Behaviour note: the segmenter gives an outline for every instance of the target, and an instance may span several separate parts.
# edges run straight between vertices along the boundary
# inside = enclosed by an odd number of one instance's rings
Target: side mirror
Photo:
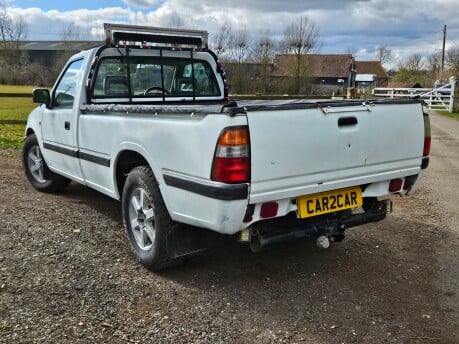
[[[49,105],[51,99],[50,92],[48,89],[44,89],[38,88],[40,89],[34,89],[32,93],[34,103]]]

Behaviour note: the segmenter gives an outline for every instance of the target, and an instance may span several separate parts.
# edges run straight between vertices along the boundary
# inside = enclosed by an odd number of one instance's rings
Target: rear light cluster
[[[428,156],[430,152],[431,144],[431,137],[429,136],[427,137],[426,138],[425,136],[424,141],[423,156]]]
[[[423,157],[421,165],[421,169],[425,169],[428,167],[429,163],[429,159],[428,155],[430,154],[431,144],[431,132],[430,121],[429,117],[427,113],[424,113],[424,140],[423,153]]]
[[[250,163],[249,140],[249,134],[247,126],[235,127],[226,128],[221,134],[218,141],[216,149],[212,168],[211,177],[212,180],[225,183],[245,183],[250,181]]]

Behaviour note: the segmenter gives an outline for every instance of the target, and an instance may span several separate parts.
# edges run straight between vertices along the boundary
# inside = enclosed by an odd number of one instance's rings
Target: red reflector
[[[220,157],[215,157],[214,161],[214,165],[212,171],[212,179],[220,182],[229,183],[243,183],[249,181],[249,157],[232,158]]]
[[[251,222],[253,219],[253,217],[251,216],[246,215],[245,217],[244,215],[243,222],[246,223]]]
[[[428,156],[430,152],[431,144],[431,137],[425,137],[424,141],[423,156]]]
[[[255,206],[253,205],[248,205],[245,216],[244,217],[243,222],[246,223],[251,222],[253,219],[253,215],[255,210]]]
[[[403,184],[403,180],[401,179],[394,179],[390,181],[389,190],[389,192],[397,192],[401,190]]]
[[[262,204],[260,212],[260,217],[263,218],[267,218],[274,217],[277,215],[278,209],[278,203],[276,202],[268,202]]]

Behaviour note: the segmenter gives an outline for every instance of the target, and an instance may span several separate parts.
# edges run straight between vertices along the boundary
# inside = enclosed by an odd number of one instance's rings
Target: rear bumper
[[[248,239],[250,242],[252,250],[256,252],[267,246],[292,240],[306,238],[316,238],[320,236],[324,236],[340,242],[344,237],[345,230],[349,228],[369,223],[383,220],[388,212],[392,211],[392,202],[388,200],[377,203],[377,207],[373,209],[360,213],[353,214],[348,211],[341,212],[332,216],[322,217],[311,221],[311,219],[303,220],[290,217],[280,218],[270,221],[256,223],[250,230],[250,235]]]
[[[171,171],[164,171],[162,176],[165,183],[160,183],[161,191],[168,210],[173,220],[197,227],[209,229],[222,234],[234,234],[241,230],[243,226],[243,219],[247,209],[249,193],[249,184],[224,184],[190,176]]]
[[[272,217],[263,217],[262,208],[265,202],[252,203],[249,184],[237,184],[231,185],[204,180],[167,171],[167,173],[163,174],[164,182],[160,184],[163,197],[172,219],[179,222],[198,227],[209,229],[218,233],[231,235],[265,220],[280,219],[290,213],[297,213],[297,196],[280,199],[267,199],[267,202],[275,202],[277,206],[277,213]],[[384,199],[391,195],[388,191],[390,179],[368,183],[368,177],[365,183],[353,185],[366,185],[362,194],[363,199]],[[365,214],[346,219],[343,223],[346,227],[350,227],[373,221],[372,216],[378,221],[381,214]],[[385,176],[396,177],[413,172],[412,170],[387,173]],[[408,190],[401,190],[395,193],[403,195],[412,191],[418,183],[420,178],[417,178],[416,183]],[[318,217],[312,217],[311,222],[321,221]],[[417,168],[418,175],[423,173]]]

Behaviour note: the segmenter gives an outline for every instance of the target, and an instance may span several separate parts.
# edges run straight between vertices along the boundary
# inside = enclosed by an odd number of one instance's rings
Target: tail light
[[[425,136],[424,141],[423,156],[428,156],[430,152],[431,144],[431,137],[429,136],[430,137],[426,137]]]
[[[425,112],[423,117],[424,119],[424,141],[423,156],[428,156],[430,152],[431,144],[431,129],[429,115],[426,113]]]
[[[429,163],[429,158],[428,156],[430,152],[431,146],[431,129],[429,116],[427,112],[424,112],[423,116],[424,120],[424,141],[423,152],[423,156],[421,164],[421,169],[425,169],[428,167]]]
[[[215,153],[211,174],[211,180],[227,183],[242,183],[249,182],[250,178],[250,165],[249,142],[249,134],[248,129],[245,125],[244,127],[234,127],[226,128],[221,134],[218,141]]]

